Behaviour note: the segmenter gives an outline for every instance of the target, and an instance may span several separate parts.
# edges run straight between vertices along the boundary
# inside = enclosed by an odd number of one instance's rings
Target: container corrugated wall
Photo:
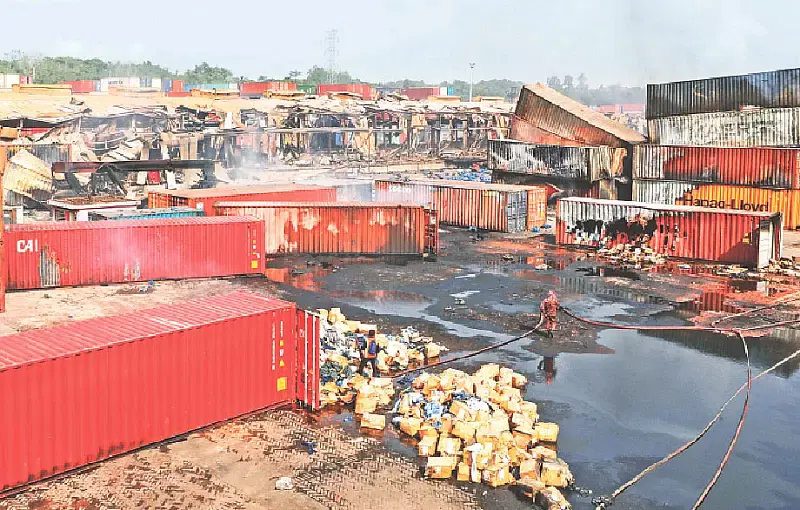
[[[503,232],[521,232],[543,225],[546,221],[547,189],[543,186],[520,186],[454,181],[421,180],[417,181],[375,181],[375,197],[377,202],[408,202],[435,208],[440,223],[464,227],[470,227]]]
[[[92,319],[0,337],[0,490],[12,488],[245,414],[293,402],[297,398],[300,375],[308,386],[320,380],[313,364],[298,360],[298,351],[318,354],[318,346],[303,343],[319,341],[312,331],[298,339],[298,316],[307,332],[315,323],[296,311],[295,304],[246,292],[237,292],[111,317]]]
[[[800,229],[800,190],[783,190],[727,185],[694,183],[674,181],[655,181],[633,180],[633,198],[637,201],[658,204],[683,205],[765,212],[780,212],[783,216],[784,229]]]
[[[290,185],[243,186],[153,192],[148,193],[148,208],[155,208],[185,206],[203,211],[207,217],[215,215],[214,204],[220,202],[246,201],[317,202],[332,202],[337,201],[336,188],[292,184]]]
[[[647,105],[646,114],[648,119],[679,115],[735,111],[750,107],[767,108],[800,107],[800,68],[774,71],[658,84],[648,84],[647,89]]]
[[[668,180],[752,186],[756,187],[796,189],[800,188],[800,149],[792,148],[783,149],[754,147],[750,148],[730,148],[678,146],[641,145],[634,148],[633,171],[633,179]]]
[[[488,169],[506,172],[538,175],[562,179],[593,181],[623,176],[623,163],[626,153],[626,149],[615,149],[608,147],[570,147],[555,145],[541,145],[509,140],[488,140]]]
[[[640,239],[645,234],[649,236],[648,246],[656,252],[673,257],[761,267],[767,265],[770,259],[781,257],[781,220],[778,214],[755,213],[692,207],[661,206],[642,203],[570,198],[560,200],[557,207],[556,240],[558,244],[593,247],[610,246]]]
[[[800,145],[800,108],[782,108],[774,109],[747,110],[732,112],[708,113],[659,118],[647,121],[650,141],[659,145],[727,146],[732,147],[784,147]]]
[[[131,221],[63,222],[5,225],[4,241],[6,248],[8,289],[26,289],[146,281],[152,280],[212,277],[263,273],[263,223],[254,218],[178,218]]]
[[[269,255],[295,253],[315,254],[380,255],[420,255],[428,252],[426,233],[429,229],[436,226],[435,214],[421,206],[406,204],[350,203],[314,203],[222,202],[216,206],[218,216],[250,216],[258,218],[264,223],[265,241],[265,252]]]

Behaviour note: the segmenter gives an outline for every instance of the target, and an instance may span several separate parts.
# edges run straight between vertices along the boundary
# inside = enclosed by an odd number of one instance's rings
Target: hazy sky
[[[339,30],[338,67],[359,78],[372,81],[409,78],[436,83],[443,80],[469,79],[468,62],[476,62],[475,80],[505,77],[528,82],[543,81],[547,76],[586,73],[592,85],[618,83],[630,85],[800,66],[800,31],[796,27],[800,3],[790,0],[670,0],[651,2],[644,0],[349,0],[341,2],[326,0],[158,0],[0,0],[3,23],[0,32],[0,55],[14,49],[50,55],[66,55],[127,61],[149,60],[179,70],[204,60],[252,78],[262,74],[281,77],[294,68],[305,73],[313,64],[326,65],[326,30]]]

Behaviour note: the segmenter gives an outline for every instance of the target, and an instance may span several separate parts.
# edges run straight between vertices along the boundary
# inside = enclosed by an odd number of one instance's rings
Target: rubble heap
[[[396,416],[392,421],[404,435],[418,439],[418,454],[427,458],[426,476],[436,479],[450,479],[455,474],[458,481],[488,484],[492,487],[515,485],[546,509],[566,509],[571,507],[559,490],[573,485],[574,479],[567,464],[557,457],[555,449],[559,431],[559,425],[540,421],[536,404],[523,400],[521,391],[527,383],[525,376],[495,364],[487,364],[471,375],[459,370],[448,369],[437,375],[422,372],[395,402],[393,412]],[[362,428],[381,430],[385,427],[385,415],[374,413],[377,408],[386,406],[395,392],[390,379],[372,379],[368,381],[359,380],[353,384],[358,389],[355,412],[360,416]]]
[[[378,333],[377,325],[350,320],[337,307],[330,310],[318,310],[324,331],[322,337],[321,372],[321,406],[339,403],[349,404],[354,401],[366,379],[356,374],[360,358],[357,346],[360,340],[371,331],[376,331],[376,341],[379,348],[376,360],[377,369],[380,374],[389,374],[420,365],[428,361],[437,359],[447,348],[434,342],[432,338],[422,336],[414,329],[410,327],[404,329],[397,335]]]
[[[598,256],[605,258],[613,262],[618,262],[632,265],[637,269],[641,269],[646,266],[651,265],[661,265],[666,263],[667,257],[663,254],[657,253],[649,247],[647,243],[648,239],[645,235],[642,240],[632,243],[618,244],[608,247],[611,243],[609,239],[605,239],[603,243],[603,247],[598,250]]]

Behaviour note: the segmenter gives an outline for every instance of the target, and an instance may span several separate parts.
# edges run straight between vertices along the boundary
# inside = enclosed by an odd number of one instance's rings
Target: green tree
[[[202,64],[195,65],[194,69],[187,71],[182,78],[188,83],[224,83],[234,80],[234,76],[231,70],[225,68],[212,66],[205,62],[200,63]]]

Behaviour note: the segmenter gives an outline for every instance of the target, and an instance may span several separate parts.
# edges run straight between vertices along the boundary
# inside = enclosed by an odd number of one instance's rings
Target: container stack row
[[[800,158],[800,68],[769,72],[649,85],[647,91],[647,114],[650,143],[634,147],[633,170],[633,199],[641,202],[782,213],[785,228],[800,229],[800,181],[798,169]]]

